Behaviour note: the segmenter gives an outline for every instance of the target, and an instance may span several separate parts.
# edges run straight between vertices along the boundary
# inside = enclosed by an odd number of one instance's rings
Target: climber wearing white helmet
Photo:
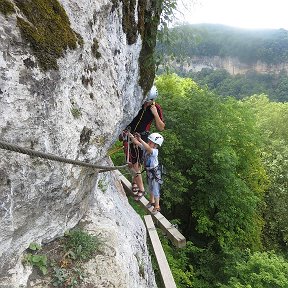
[[[137,133],[133,136],[130,132],[129,136],[132,142],[139,147],[144,151],[144,164],[146,172],[147,177],[147,181],[149,189],[150,199],[148,205],[145,207],[149,208],[153,207],[151,213],[156,214],[161,209],[159,204],[160,200],[160,187],[163,182],[162,179],[161,170],[159,169],[158,152],[158,146],[162,146],[164,139],[162,135],[158,133],[153,133],[148,136],[148,143],[147,143],[141,139],[141,135]],[[144,195],[144,191],[142,194],[138,194],[135,198],[136,202]]]
[[[146,100],[147,101],[155,100],[156,99],[158,95],[158,91],[155,85],[154,84],[149,92],[147,97]]]
[[[144,141],[148,143],[148,136],[152,122],[155,121],[156,130],[160,131],[164,130],[165,126],[162,110],[161,106],[157,103],[154,102],[154,101],[158,95],[158,92],[156,86],[152,86],[145,99],[145,101],[140,110],[136,116],[132,121],[124,130],[122,134],[126,135],[128,130],[131,134],[139,133]],[[143,151],[132,143],[129,146],[128,143],[127,138],[123,137],[123,142],[125,153],[127,158],[127,162],[131,163],[132,168],[137,174],[133,177],[132,182],[132,190],[135,195],[140,194],[141,196],[144,192],[144,187],[142,178],[141,173],[141,165],[143,162]]]

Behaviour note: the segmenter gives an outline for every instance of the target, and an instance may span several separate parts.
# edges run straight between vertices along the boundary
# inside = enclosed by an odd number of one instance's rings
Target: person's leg
[[[151,204],[155,203],[155,198],[153,194],[154,193],[150,193],[150,203],[153,203]]]
[[[134,144],[132,148],[131,146],[131,152],[132,160],[131,158],[133,173],[137,173],[133,176],[133,183],[136,183],[140,191],[144,192],[145,190],[142,177],[141,171],[142,165],[141,166],[143,154],[142,150],[138,147],[134,147],[136,146]]]
[[[160,211],[160,185],[154,178],[153,181],[153,189],[152,189],[155,203],[154,207],[152,211],[153,214],[155,214]]]
[[[153,191],[153,187],[152,183],[153,179],[148,177],[147,175],[147,182],[149,190],[149,201],[147,205],[145,206],[148,208],[154,207],[155,203]]]
[[[160,197],[155,197],[155,208],[160,208],[160,203],[159,205],[160,199]]]
[[[129,167],[133,174],[132,179],[132,193],[135,195],[137,195],[139,191],[138,180],[139,177],[137,177],[140,169],[139,170],[139,165],[137,161],[138,157],[138,148],[132,143],[128,144],[128,142],[125,142],[126,145],[124,146],[125,148],[126,161],[127,161]],[[140,185],[141,187],[141,183],[139,183]]]
[[[141,174],[139,174],[135,179],[135,180],[139,188],[139,191],[138,191],[134,198],[137,202],[138,201],[145,195],[145,191],[143,183]],[[141,179],[140,181],[138,180]]]
[[[133,178],[133,183],[136,183],[140,191],[145,191],[142,177],[141,170],[141,165],[138,163],[134,163],[133,165],[132,163],[133,172],[135,172],[136,173]]]

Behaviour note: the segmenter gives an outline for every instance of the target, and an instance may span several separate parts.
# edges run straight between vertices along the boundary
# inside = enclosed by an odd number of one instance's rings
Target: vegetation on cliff
[[[77,40],[77,36],[71,28],[69,19],[64,9],[57,0],[48,0],[24,1],[16,0],[15,2],[17,6],[25,16],[27,20],[23,18],[17,17],[17,24],[19,27],[23,36],[30,44],[39,62],[41,68],[45,70],[54,69],[58,69],[57,60],[59,57],[63,56],[64,52],[67,48],[74,49],[76,48]]]

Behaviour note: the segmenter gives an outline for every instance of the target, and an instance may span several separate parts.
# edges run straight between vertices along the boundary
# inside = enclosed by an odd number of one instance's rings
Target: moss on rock
[[[6,0],[0,0],[0,12],[6,16],[14,13],[15,11],[13,4],[10,1]]]
[[[155,76],[155,67],[154,52],[156,44],[157,35],[157,31],[160,20],[160,16],[162,11],[162,0],[151,1],[151,6],[149,10],[146,10],[147,0],[143,0],[140,5],[138,9],[138,30],[142,38],[142,48],[140,52],[139,61],[140,74],[139,83],[143,90],[145,95],[150,89],[152,87]]]
[[[98,40],[97,42],[96,38],[93,39],[93,44],[91,48],[93,56],[97,59],[99,59],[101,57],[101,53],[98,51],[99,47]]]
[[[123,0],[123,16],[122,25],[124,33],[126,33],[127,39],[128,44],[131,45],[135,43],[137,39],[137,26],[135,18],[135,14],[136,0]]]
[[[139,58],[139,63],[140,73],[139,84],[142,88],[145,94],[149,91],[153,83],[155,76],[155,67],[154,52],[156,44],[157,31],[160,20],[160,16],[162,11],[162,4],[163,0],[144,0],[138,1],[138,22],[136,25],[135,14],[136,0],[122,0],[122,8],[123,14],[122,25],[124,33],[126,33],[127,41],[128,44],[131,45],[135,43],[139,34],[141,35],[143,43]],[[149,9],[146,8],[149,6]]]
[[[40,67],[44,70],[54,69],[58,69],[57,60],[60,57],[64,55],[64,52],[68,47],[75,50],[78,38],[71,28],[69,19],[64,9],[57,0],[14,0],[17,6],[26,17],[28,21],[24,20],[23,18],[17,17],[17,24],[24,38],[30,43],[35,55],[39,62]]]

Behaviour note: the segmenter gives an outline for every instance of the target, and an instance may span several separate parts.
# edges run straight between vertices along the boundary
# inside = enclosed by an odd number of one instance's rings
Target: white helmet
[[[148,94],[147,99],[146,97],[146,101],[150,101],[156,99],[158,95],[158,91],[155,85],[154,84]]]
[[[158,145],[161,146],[164,140],[163,136],[158,133],[153,133],[149,135],[148,138],[149,140]]]

